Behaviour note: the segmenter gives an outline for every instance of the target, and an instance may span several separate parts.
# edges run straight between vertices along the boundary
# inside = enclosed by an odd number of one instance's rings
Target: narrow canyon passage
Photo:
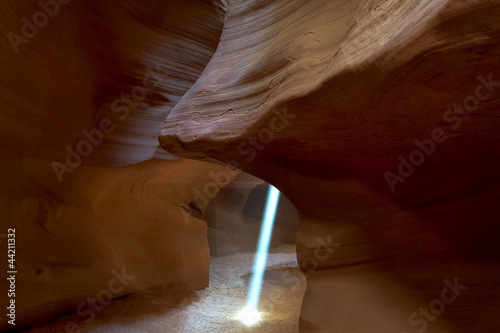
[[[76,313],[26,331],[30,333],[42,333],[65,332],[66,325],[71,322],[77,323],[73,332],[92,333],[117,333],[168,332],[191,333],[214,332],[298,332],[300,309],[306,285],[306,280],[297,264],[295,244],[285,244],[271,250],[268,257],[258,310],[262,312],[262,320],[254,326],[248,327],[235,318],[238,311],[245,306],[248,287],[254,265],[255,252],[236,253],[222,257],[212,257],[210,264],[210,286],[200,291],[193,291],[173,286],[163,286],[150,289],[117,299],[103,306],[101,310],[81,316]]]
[[[500,0],[139,0],[5,0],[0,3],[0,118],[0,257],[4,278],[0,279],[1,332],[233,332],[368,333],[500,333],[500,204]],[[233,318],[246,302],[257,246],[268,184],[281,191],[259,309],[264,317],[258,326],[247,328]]]

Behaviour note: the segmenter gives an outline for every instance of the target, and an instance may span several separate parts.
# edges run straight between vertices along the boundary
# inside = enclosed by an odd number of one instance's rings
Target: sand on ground
[[[223,332],[240,332],[279,333],[298,332],[299,315],[306,284],[306,280],[297,264],[295,247],[294,243],[280,246],[270,251],[268,256],[258,309],[262,314],[262,319],[258,324],[248,327],[235,318],[238,311],[245,306],[256,253],[249,252],[233,254],[223,257],[211,257],[210,270],[210,287],[200,291],[191,291],[177,286],[161,286],[113,300],[94,313],[94,318],[89,315],[73,314],[31,329],[25,332],[33,333],[64,332],[95,333],[180,332],[184,333]],[[71,330],[65,330],[66,325],[73,321],[77,326]]]

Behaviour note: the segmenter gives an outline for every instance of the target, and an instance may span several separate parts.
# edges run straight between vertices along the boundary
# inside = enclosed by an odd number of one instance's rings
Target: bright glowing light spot
[[[279,192],[274,186],[270,185],[262,227],[255,261],[255,265],[248,296],[247,302],[247,306],[239,312],[237,318],[239,319],[248,326],[253,325],[259,321],[261,314],[256,310],[260,294],[260,291],[269,247],[279,196]]]
[[[238,313],[237,318],[242,321],[242,322],[248,326],[251,326],[255,324],[260,320],[261,314],[261,313],[257,311],[254,307],[250,306],[247,306],[239,312]]]

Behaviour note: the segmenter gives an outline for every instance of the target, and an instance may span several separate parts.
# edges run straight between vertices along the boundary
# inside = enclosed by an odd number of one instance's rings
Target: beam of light
[[[270,185],[265,211],[263,224],[261,230],[256,256],[254,270],[250,286],[246,307],[238,313],[237,318],[241,320],[248,326],[255,324],[260,318],[260,313],[256,310],[260,294],[261,286],[266,263],[270,240],[279,198],[279,191],[274,186]]]

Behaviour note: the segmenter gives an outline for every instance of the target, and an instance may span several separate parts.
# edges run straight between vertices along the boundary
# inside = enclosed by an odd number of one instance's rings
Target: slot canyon
[[[96,1],[72,0],[3,0],[0,6],[2,40],[0,55],[0,170],[2,179],[0,213],[2,331],[53,332],[119,332],[492,333],[500,332],[500,2],[496,0],[125,0]],[[245,305],[269,189],[272,185],[280,191],[259,303],[262,319],[255,326],[246,326],[233,317]]]

